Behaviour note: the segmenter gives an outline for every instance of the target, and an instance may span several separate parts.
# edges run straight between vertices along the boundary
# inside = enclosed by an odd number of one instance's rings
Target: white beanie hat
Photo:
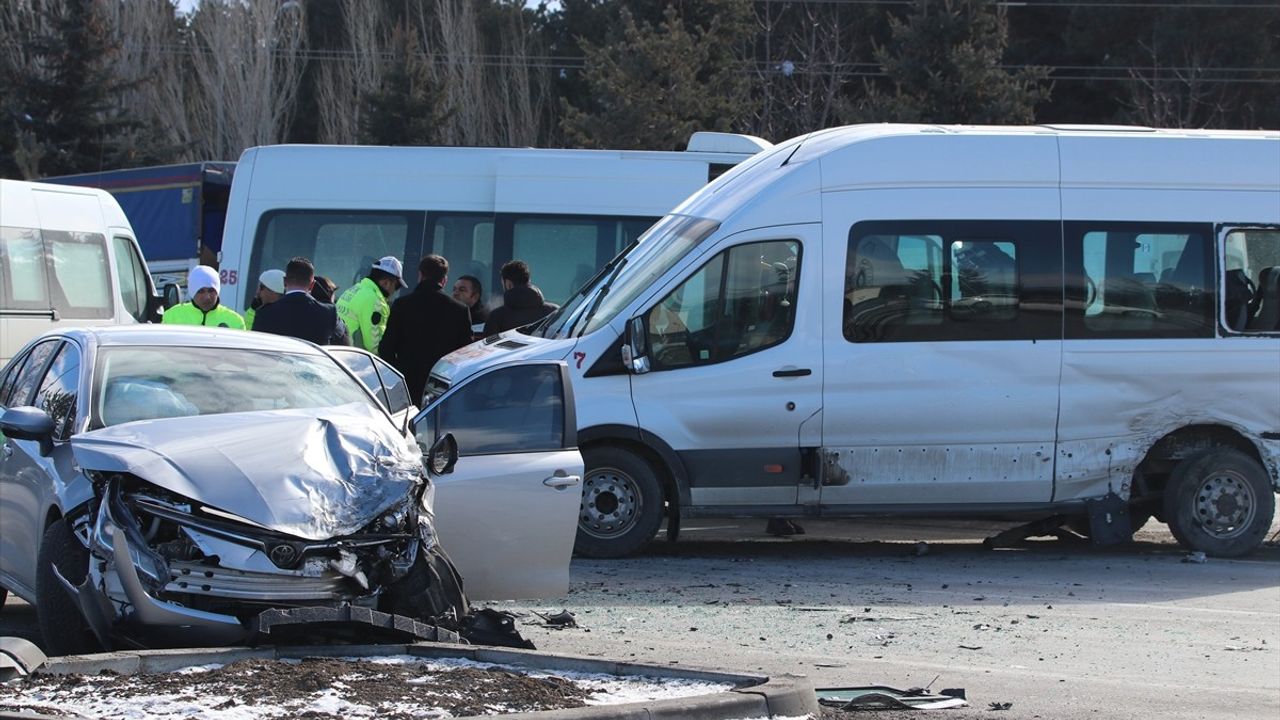
[[[188,292],[189,297],[193,297],[201,290],[205,288],[211,288],[216,292],[220,294],[220,283],[218,271],[208,266],[202,265],[198,265],[189,272],[187,280]]]
[[[261,285],[278,294],[284,294],[286,290],[285,287],[285,271],[278,269],[269,269],[260,274],[259,281]]]

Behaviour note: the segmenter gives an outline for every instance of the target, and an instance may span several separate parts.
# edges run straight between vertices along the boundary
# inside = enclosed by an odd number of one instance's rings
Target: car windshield
[[[377,406],[361,385],[328,356],[220,348],[155,346],[105,347],[98,354],[94,377],[92,427],[98,428],[139,420],[266,410],[331,407],[356,402]]]
[[[629,250],[615,259],[577,294],[561,311],[541,327],[541,334],[546,337],[580,335],[590,333],[606,324],[719,227],[718,223],[709,219],[675,215],[669,215],[658,222],[636,241]]]

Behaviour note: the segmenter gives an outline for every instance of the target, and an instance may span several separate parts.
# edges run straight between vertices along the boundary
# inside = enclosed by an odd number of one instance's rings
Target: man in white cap
[[[285,271],[278,269],[269,269],[260,274],[259,284],[255,298],[245,313],[244,318],[247,330],[253,330],[257,310],[280,299],[286,291],[285,286]]]
[[[402,276],[403,270],[400,260],[392,256],[386,256],[373,263],[367,277],[342,293],[336,304],[339,315],[350,331],[351,344],[376,354],[385,331],[390,310],[388,299],[398,290],[407,286]]]
[[[188,279],[188,290],[191,300],[168,309],[164,313],[162,322],[166,324],[197,325],[245,330],[245,322],[239,314],[219,304],[220,282],[217,270],[205,265],[198,265],[189,272]]]

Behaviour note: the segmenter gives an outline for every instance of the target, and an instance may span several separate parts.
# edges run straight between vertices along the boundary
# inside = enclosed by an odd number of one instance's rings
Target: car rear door
[[[443,434],[452,433],[459,447],[459,460],[451,473],[431,478],[435,485],[435,523],[440,542],[463,576],[466,592],[472,600],[506,599],[563,596],[568,592],[569,568],[580,502],[583,461],[577,447],[574,404],[567,366],[560,361],[498,366],[472,377],[447,392],[421,412],[413,421],[414,436],[424,452]]]

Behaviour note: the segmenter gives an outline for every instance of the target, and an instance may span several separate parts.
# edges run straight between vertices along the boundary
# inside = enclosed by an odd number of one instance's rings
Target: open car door
[[[570,562],[580,504],[583,461],[577,449],[576,422],[570,376],[563,361],[497,366],[470,378],[444,393],[412,420],[412,432],[425,454],[439,436],[450,432],[457,441],[459,460],[451,473],[435,476],[435,526],[442,545],[462,575],[467,596],[474,600],[553,597],[567,594]]]

